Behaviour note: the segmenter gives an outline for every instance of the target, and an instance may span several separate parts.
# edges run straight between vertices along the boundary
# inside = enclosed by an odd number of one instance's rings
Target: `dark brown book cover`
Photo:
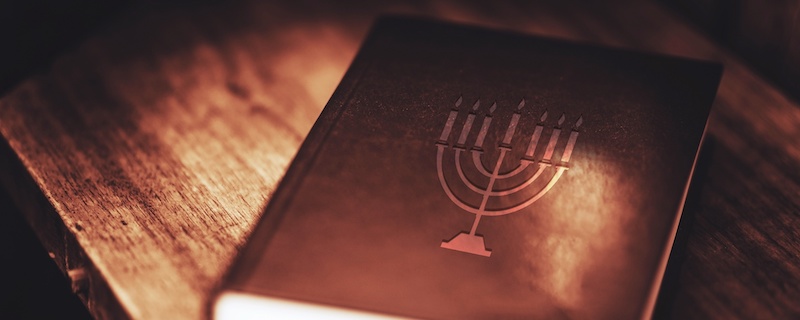
[[[719,65],[699,61],[613,49],[445,23],[388,16],[377,22],[345,77],[311,131],[216,298],[213,312],[218,316],[250,316],[257,312],[324,311],[326,315],[382,315],[430,319],[553,319],[564,318],[629,319],[649,316],[662,278],[721,73]]]

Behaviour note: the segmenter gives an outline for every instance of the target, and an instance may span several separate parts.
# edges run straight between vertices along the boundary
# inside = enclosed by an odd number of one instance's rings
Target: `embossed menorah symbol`
[[[529,142],[525,153],[515,168],[507,172],[500,173],[501,166],[509,152],[521,143],[512,144],[512,140],[517,129],[521,115],[520,111],[525,105],[525,99],[522,99],[513,114],[501,143],[497,146],[499,154],[492,169],[486,168],[481,160],[484,153],[483,144],[492,123],[492,115],[498,106],[494,102],[485,116],[473,146],[470,150],[473,164],[477,171],[488,179],[488,183],[484,186],[473,183],[465,174],[461,163],[462,153],[467,152],[466,141],[475,120],[477,110],[480,106],[480,100],[476,101],[469,112],[456,142],[452,149],[454,153],[454,163],[460,180],[470,191],[482,196],[480,204],[474,205],[457,197],[444,175],[443,166],[443,158],[449,146],[448,141],[463,99],[459,97],[449,114],[443,130],[437,142],[437,169],[439,181],[450,200],[463,210],[476,215],[469,233],[461,232],[450,240],[441,242],[441,247],[448,249],[489,257],[492,252],[485,248],[484,239],[481,235],[476,235],[478,224],[483,216],[500,216],[516,212],[534,203],[551,190],[566,170],[579,134],[578,129],[582,123],[582,115],[577,119],[569,135],[568,141],[559,161],[551,160],[559,139],[566,114],[561,115],[553,129],[541,159],[537,162],[534,158],[547,116],[546,109],[541,115]],[[500,208],[487,208],[490,197],[506,197],[517,193],[531,186],[550,167],[556,169],[550,179],[538,192],[510,207]],[[524,174],[530,176],[515,186],[504,189],[495,188],[496,181],[512,178]]]

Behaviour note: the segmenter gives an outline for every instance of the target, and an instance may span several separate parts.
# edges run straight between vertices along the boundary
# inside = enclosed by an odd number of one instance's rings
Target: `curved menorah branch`
[[[448,185],[446,180],[444,176],[442,164],[443,156],[446,145],[437,145],[437,171],[439,180],[443,189],[452,202],[462,209],[466,211],[477,215],[482,213],[480,209],[470,206],[463,202],[455,196]]]
[[[491,173],[486,168],[482,162],[480,158],[481,154],[482,153],[476,150],[472,150],[472,156],[474,164],[477,170],[482,174],[487,177],[491,177]]]
[[[492,178],[492,173],[487,170],[482,162],[481,158],[481,152],[476,150],[472,150],[472,158],[475,166],[477,170],[487,178]],[[524,161],[514,169],[506,173],[496,175],[496,179],[503,179],[512,177],[518,174],[527,168],[530,162]]]
[[[450,200],[460,208],[466,211],[477,215],[498,216],[512,213],[520,210],[528,206],[536,201],[546,194],[557,182],[567,168],[558,166],[556,172],[547,184],[547,185],[533,196],[524,202],[509,208],[494,210],[488,210],[470,206],[455,195],[449,186],[443,172],[443,156],[446,145],[437,145],[437,172],[440,183],[443,189]],[[506,195],[521,190],[529,185],[541,175],[546,165],[542,164],[538,164],[538,170],[533,176],[518,186],[507,190],[496,191],[490,192],[489,196]],[[486,191],[478,189],[478,192],[485,195]]]
[[[563,174],[563,172],[568,168],[560,166],[556,166],[557,169],[554,175],[543,189],[542,189],[536,194],[524,202],[512,207],[504,209],[494,210],[485,210],[481,211],[481,215],[492,216],[498,216],[512,213],[520,210],[526,207],[535,202],[547,193],[553,187]]]
[[[541,174],[543,173],[546,166],[540,163],[536,166],[538,166],[537,170],[534,175],[529,178],[525,181],[514,187],[508,189],[502,190],[494,190],[489,194],[492,196],[500,196],[509,195],[517,192],[525,188],[531,184],[538,179]]]
[[[543,172],[546,166],[543,164],[537,164],[537,171],[532,176],[516,186],[508,189],[487,191],[487,190],[481,188],[467,178],[463,171],[460,160],[460,155],[462,150],[456,150],[455,155],[455,163],[458,174],[461,180],[468,188],[477,193],[482,195],[499,196],[509,195],[517,192],[525,188],[534,182]],[[517,167],[520,168],[525,169],[530,162],[525,161],[525,165]],[[514,170],[517,172],[521,172],[523,170]]]
[[[455,150],[455,159],[454,159],[457,172],[463,184],[465,184],[468,188],[477,193],[482,195],[486,194],[486,190],[480,188],[475,184],[468,179],[464,173],[462,168],[460,155],[462,150]]]

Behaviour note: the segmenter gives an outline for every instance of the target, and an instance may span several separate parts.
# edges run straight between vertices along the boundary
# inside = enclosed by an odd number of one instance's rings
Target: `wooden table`
[[[671,316],[682,318],[796,318],[800,316],[800,117],[800,107],[749,69],[740,59],[720,49],[656,3],[637,1],[583,5],[486,3],[478,6],[449,2],[405,4],[315,4],[299,1],[280,5],[255,3],[206,4],[189,8],[175,6],[135,9],[58,58],[46,72],[29,77],[0,100],[2,182],[60,268],[73,280],[73,287],[97,318],[189,319],[202,317],[205,299],[245,240],[286,167],[352,59],[373,18],[380,12],[414,13],[451,20],[587,42],[720,61],[726,66],[710,123],[711,167],[701,178],[704,183],[697,203]]]

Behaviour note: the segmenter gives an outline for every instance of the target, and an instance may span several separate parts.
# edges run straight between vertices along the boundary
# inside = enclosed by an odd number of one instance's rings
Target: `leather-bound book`
[[[249,239],[211,303],[210,313],[218,319],[391,317],[433,319],[627,319],[650,317],[675,237],[721,71],[718,64],[647,53],[636,52],[412,18],[384,17],[377,21],[343,79],[302,146]]]

